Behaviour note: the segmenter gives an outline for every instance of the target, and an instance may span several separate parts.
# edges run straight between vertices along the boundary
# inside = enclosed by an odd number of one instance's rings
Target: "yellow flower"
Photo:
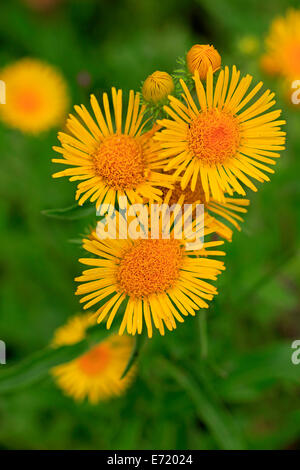
[[[37,60],[28,58],[19,61],[5,67],[0,73],[1,80],[5,81],[6,87],[6,104],[0,107],[0,117],[7,125],[19,129],[25,133],[29,133],[36,134],[49,129],[62,123],[66,113],[69,102],[66,84],[59,71],[53,67]]]
[[[158,122],[164,129],[156,134],[154,138],[160,142],[162,147],[160,165],[165,171],[174,170],[174,178],[183,173],[181,183],[184,190],[189,183],[193,192],[199,179],[207,200],[211,197],[217,201],[224,202],[224,192],[232,196],[234,191],[244,196],[245,192],[241,183],[255,191],[257,190],[249,177],[261,182],[270,180],[266,173],[275,173],[268,165],[274,165],[276,159],[280,156],[277,152],[284,149],[285,134],[279,127],[286,122],[278,119],[282,110],[265,112],[275,104],[274,94],[267,90],[256,100],[252,100],[262,86],[262,81],[247,94],[252,78],[249,74],[239,81],[240,73],[234,65],[230,81],[228,66],[220,72],[214,90],[212,68],[208,72],[205,92],[197,71],[194,78],[199,107],[195,102],[185,83],[181,80],[186,104],[170,96],[170,106],[163,107],[172,119],[164,119]],[[253,103],[245,108],[249,101]]]
[[[209,69],[211,66],[214,73],[216,71],[221,67],[221,57],[217,50],[211,45],[202,45],[196,44],[188,51],[186,59],[189,71],[193,74],[197,71],[201,80],[205,80]]]
[[[233,232],[231,228],[226,225],[230,224],[233,225],[239,232],[241,229],[239,222],[243,222],[243,218],[238,214],[245,214],[247,211],[246,207],[250,204],[250,200],[243,198],[231,198],[225,197],[224,202],[219,202],[213,199],[207,200],[200,181],[193,192],[188,185],[185,189],[182,189],[180,179],[178,179],[173,189],[169,189],[162,188],[163,194],[167,194],[164,202],[170,205],[177,204],[181,205],[188,204],[204,204],[204,215],[206,219],[214,229],[217,234],[228,241],[232,241],[232,236]],[[226,221],[226,223],[222,222],[222,219]]]
[[[72,397],[76,400],[81,401],[86,397],[93,405],[106,399],[123,394],[130,384],[136,372],[136,366],[133,366],[125,377],[121,379],[122,374],[125,369],[131,355],[133,346],[133,341],[131,337],[125,336],[112,335],[107,338],[76,359],[64,364],[54,367],[51,372],[58,386],[63,390],[65,394]],[[67,324],[57,330],[54,335],[53,346],[59,347],[60,346],[74,344],[84,339],[87,328],[95,324],[95,318],[90,315],[79,315],[70,319]]]
[[[62,154],[62,158],[51,161],[72,167],[54,174],[53,177],[69,176],[70,181],[80,181],[77,187],[76,198],[80,206],[88,199],[99,207],[101,203],[114,205],[117,197],[126,196],[131,203],[143,202],[144,197],[151,200],[160,200],[161,191],[156,186],[165,186],[170,187],[169,177],[165,176],[161,181],[161,175],[153,170],[157,155],[157,144],[152,140],[154,129],[143,134],[143,129],[147,121],[143,121],[145,106],[140,107],[140,95],[130,91],[129,100],[125,123],[122,123],[122,90],[112,89],[112,97],[114,113],[114,124],[112,119],[108,97],[106,93],[103,94],[103,113],[95,96],[91,94],[91,105],[96,119],[92,117],[84,105],[74,107],[81,121],[72,114],[67,122],[67,127],[71,134],[59,133],[59,139],[63,147],[53,147],[56,151]]]
[[[147,77],[143,84],[142,91],[143,96],[145,100],[151,102],[156,103],[167,97],[170,93],[171,94],[174,88],[173,78],[166,72],[156,71]]]
[[[285,17],[278,17],[272,22],[269,33],[265,40],[266,48],[266,54],[262,57],[261,62],[262,67],[267,73],[280,75],[292,79],[298,79],[300,76],[300,10],[289,9],[287,12]]]
[[[148,223],[144,221],[145,233],[144,238],[134,239],[128,237],[126,231],[121,232],[122,238],[112,239],[116,235],[108,228],[106,239],[99,238],[95,232],[89,239],[82,240],[84,249],[95,256],[78,260],[83,264],[91,267],[74,280],[81,283],[78,287],[76,294],[85,296],[79,301],[85,303],[84,309],[89,308],[100,302],[100,307],[96,312],[99,323],[105,320],[108,330],[118,312],[122,312],[123,317],[119,332],[121,336],[125,330],[132,335],[142,333],[143,325],[145,321],[149,338],[153,335],[153,324],[163,336],[165,327],[170,330],[176,329],[176,321],[183,322],[186,315],[195,315],[200,308],[208,308],[208,303],[217,293],[216,288],[208,281],[215,280],[224,268],[223,262],[208,258],[209,255],[225,255],[220,251],[210,251],[209,248],[221,245],[223,241],[204,242],[203,247],[196,243],[191,249],[192,230],[197,236],[213,234],[213,229],[207,224],[204,228],[195,218],[187,230],[181,231],[182,218],[178,211],[171,215],[171,223],[167,224],[166,214],[163,210],[158,213],[157,233],[153,236],[154,219],[148,216]],[[117,213],[119,228],[124,226],[122,216]],[[171,230],[166,232],[167,225]]]

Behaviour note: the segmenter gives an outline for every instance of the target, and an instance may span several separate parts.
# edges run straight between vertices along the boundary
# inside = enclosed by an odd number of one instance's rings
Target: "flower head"
[[[156,71],[147,77],[143,85],[142,92],[143,96],[146,101],[156,103],[167,97],[170,93],[171,94],[174,88],[174,83],[172,77],[166,72]]]
[[[96,202],[97,209],[102,203],[113,205],[120,196],[126,196],[131,203],[142,202],[144,198],[152,200],[160,200],[161,191],[156,186],[165,186],[170,187],[170,178],[165,175],[161,181],[161,175],[154,170],[158,147],[153,138],[154,130],[143,133],[143,129],[147,121],[143,120],[145,107],[140,107],[140,95],[130,91],[125,123],[122,123],[122,90],[112,89],[112,96],[114,115],[113,121],[107,93],[103,93],[103,110],[100,106],[95,96],[91,94],[91,104],[95,117],[94,119],[84,106],[74,106],[79,118],[71,115],[67,122],[67,128],[71,134],[59,133],[59,139],[62,146],[53,148],[62,155],[62,158],[51,160],[71,167],[52,175],[56,177],[68,176],[71,181],[80,181],[77,187],[76,199],[81,206],[88,198],[92,202]]]
[[[193,74],[198,70],[199,78],[202,80],[206,79],[207,73],[210,67],[212,67],[213,72],[217,71],[221,65],[221,57],[217,50],[211,45],[202,45],[196,44],[188,51],[186,59],[189,71]]]
[[[265,40],[266,48],[266,54],[262,57],[261,62],[262,67],[268,74],[277,74],[292,79],[298,79],[300,75],[300,10],[289,9],[284,17],[278,17],[272,22],[269,33]]]
[[[201,246],[196,244],[193,251],[187,251],[187,244],[194,236],[208,235],[214,231],[212,227],[203,225],[194,220],[183,234],[179,231],[182,227],[182,218],[178,212],[171,214],[169,232],[166,232],[167,213],[163,210],[157,213],[157,234],[153,237],[154,218],[149,216],[148,223],[144,221],[145,235],[138,239],[126,238],[122,233],[122,239],[112,239],[109,230],[107,239],[99,238],[95,232],[91,238],[83,240],[83,246],[86,251],[94,255],[94,257],[80,259],[81,263],[91,267],[83,272],[75,281],[80,282],[76,294],[83,296],[80,301],[85,303],[84,308],[89,308],[100,302],[100,307],[97,311],[98,322],[106,321],[109,329],[118,311],[122,312],[123,317],[119,332],[121,334],[127,329],[128,334],[141,334],[145,320],[149,338],[153,335],[153,324],[163,336],[166,327],[170,330],[176,329],[176,321],[183,322],[184,316],[194,315],[198,309],[207,307],[217,291],[210,281],[215,280],[224,268],[223,262],[208,258],[225,254],[219,251],[210,251],[209,248],[219,246],[223,241],[206,242]],[[117,214],[119,226],[123,225],[121,214]]]
[[[6,105],[0,107],[0,117],[7,125],[17,128],[26,133],[31,133],[36,134],[58,125],[62,123],[66,113],[69,101],[66,83],[58,70],[49,65],[34,59],[23,59],[7,66],[2,70],[0,75],[6,86]]]
[[[286,122],[278,119],[282,110],[267,112],[275,103],[274,94],[267,90],[257,100],[253,99],[262,86],[262,81],[247,94],[252,78],[249,74],[239,81],[240,72],[233,66],[231,80],[228,67],[220,72],[214,90],[212,69],[207,73],[206,92],[196,71],[195,82],[198,105],[194,100],[184,81],[180,80],[184,91],[185,104],[174,97],[170,97],[170,106],[163,107],[170,117],[157,122],[164,128],[153,137],[161,143],[161,167],[166,171],[174,171],[174,177],[181,175],[181,186],[184,190],[189,184],[194,192],[200,181],[207,200],[211,198],[224,203],[224,192],[231,196],[236,192],[244,196],[245,192],[242,184],[255,191],[257,190],[250,178],[261,182],[270,180],[266,173],[275,173],[270,167],[280,155],[278,151],[284,149],[285,135],[280,126]]]
[[[55,367],[51,372],[58,386],[68,395],[72,397],[76,400],[81,401],[86,397],[93,404],[106,399],[123,394],[126,389],[130,384],[136,372],[136,368],[134,365],[122,380],[121,377],[129,360],[133,346],[132,338],[125,336],[111,335],[100,343],[92,347],[89,351],[72,361]],[[90,315],[79,315],[70,319],[66,325],[58,329],[55,333],[53,341],[53,346],[60,346],[74,344],[84,339],[87,328],[95,324],[95,318]]]

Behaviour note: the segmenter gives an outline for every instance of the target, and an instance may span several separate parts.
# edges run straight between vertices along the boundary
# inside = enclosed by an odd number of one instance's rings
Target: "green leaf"
[[[79,206],[78,204],[74,204],[65,208],[51,209],[42,210],[41,213],[46,216],[52,218],[64,220],[75,220],[87,217],[93,214],[96,215],[96,210],[95,206]]]
[[[100,342],[113,332],[115,328],[108,332],[103,326],[95,325],[87,330],[87,337],[82,341],[72,345],[64,346],[57,348],[48,347],[29,356],[18,364],[9,367],[1,368],[0,379],[0,393],[11,392],[21,387],[28,386],[46,377],[50,369],[60,364],[71,361],[91,348],[91,347]]]

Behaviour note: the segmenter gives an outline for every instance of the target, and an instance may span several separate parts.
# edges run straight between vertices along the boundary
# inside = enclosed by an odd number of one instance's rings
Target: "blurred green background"
[[[300,338],[299,307],[299,284],[300,270],[298,252],[299,219],[300,111],[290,107],[279,97],[278,101],[287,120],[288,144],[271,182],[260,187],[258,194],[250,194],[251,206],[241,233],[235,233],[232,244],[226,244],[226,271],[218,281],[219,295],[207,314],[208,355],[204,358],[201,346],[203,317],[189,318],[173,332],[163,338],[157,335],[145,345],[140,360],[137,380],[125,396],[94,407],[86,403],[79,405],[62,395],[50,378],[32,386],[0,396],[0,448],[9,449],[211,449],[228,448],[277,449],[300,448],[300,367],[291,363],[291,341]],[[235,64],[245,73],[254,73],[256,83],[262,78],[269,87],[280,93],[280,83],[263,77],[257,61],[263,50],[263,39],[274,16],[284,13],[288,7],[299,3],[280,0],[188,0],[176,1],[138,0],[112,1],[96,0],[62,0],[52,9],[38,9],[28,6],[38,1],[0,2],[0,67],[25,56],[40,58],[59,67],[69,84],[72,104],[87,103],[90,91],[99,93],[115,85],[127,90],[139,88],[143,79],[154,70],[173,71],[177,56],[183,56],[194,43],[212,43],[221,52],[223,64]],[[50,175],[58,169],[51,162],[57,129],[37,137],[29,137],[0,125],[0,187],[1,295],[0,338],[7,343],[7,365],[0,366],[0,371],[48,344],[56,328],[79,310],[73,279],[81,271],[78,262],[81,247],[69,242],[84,231],[86,220],[62,221],[45,217],[41,210],[73,205],[74,186],[66,180],[53,180]],[[248,35],[254,36],[258,48],[248,53],[243,50],[241,40]],[[90,75],[90,83],[82,86],[78,77]]]

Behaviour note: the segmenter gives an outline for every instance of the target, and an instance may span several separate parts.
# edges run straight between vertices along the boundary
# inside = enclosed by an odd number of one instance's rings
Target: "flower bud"
[[[143,96],[146,101],[156,103],[167,97],[173,91],[174,87],[173,78],[166,72],[156,71],[148,76],[145,81],[142,88],[142,92]]]
[[[203,45],[195,44],[189,51],[186,56],[187,64],[189,71],[193,74],[197,70],[199,74],[200,79],[205,80],[209,68],[212,67],[213,72],[219,69],[221,65],[221,57],[217,50],[213,46],[207,45]]]

